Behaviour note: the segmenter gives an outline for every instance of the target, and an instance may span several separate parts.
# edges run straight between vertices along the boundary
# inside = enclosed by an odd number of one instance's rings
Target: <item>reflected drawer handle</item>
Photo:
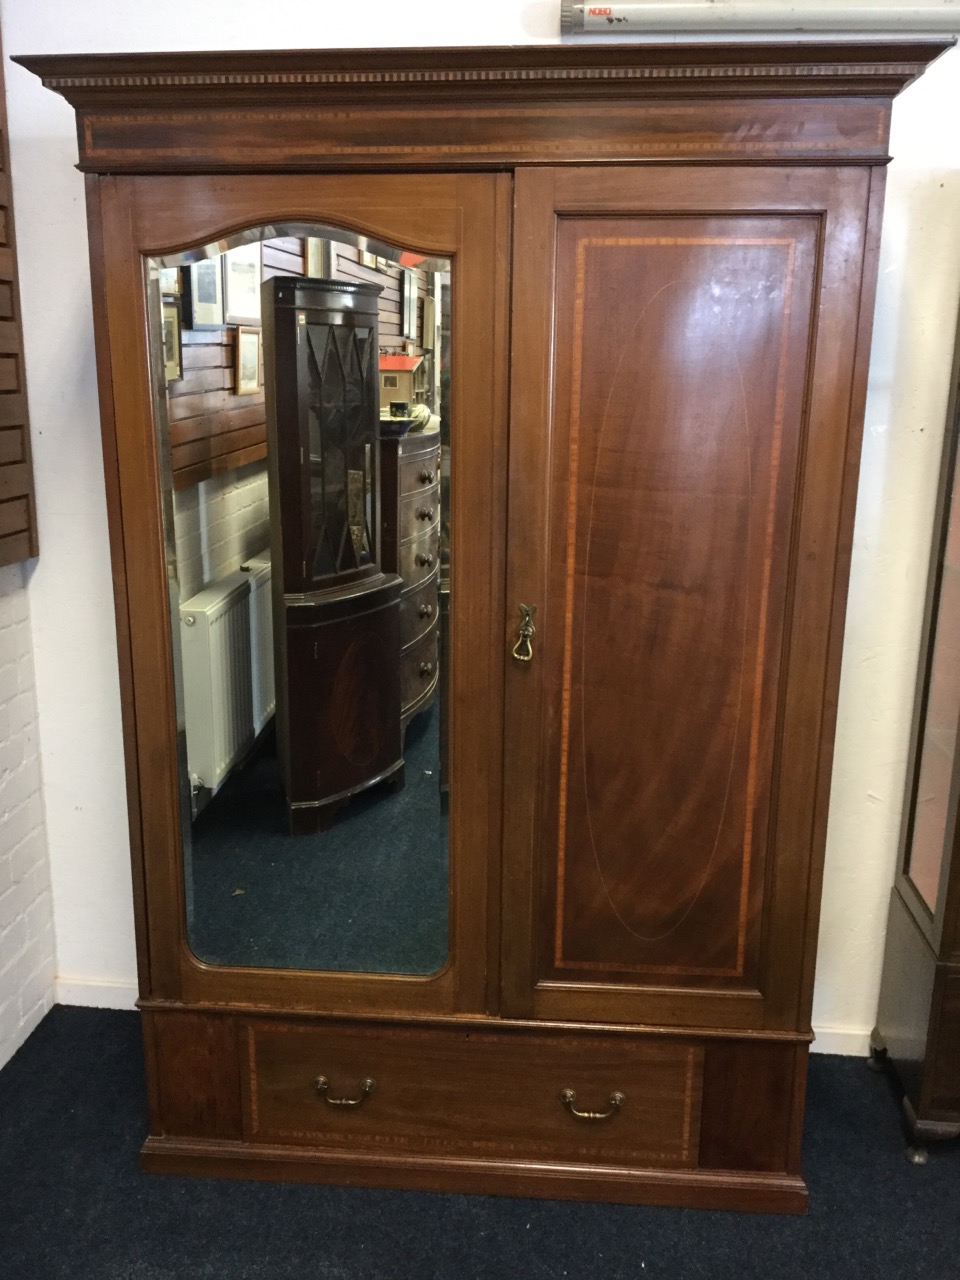
[[[423,470],[420,474],[420,481],[424,484],[432,484],[435,479],[435,473],[431,470]]]
[[[419,607],[418,611],[419,617],[427,617],[432,616],[434,609],[434,605],[422,603]]]
[[[609,1109],[605,1111],[591,1111],[577,1110],[575,1106],[576,1094],[574,1090],[567,1088],[561,1092],[560,1099],[572,1115],[578,1119],[597,1121],[609,1118],[616,1114],[622,1107],[626,1099],[622,1092],[616,1091],[609,1095]]]
[[[433,554],[426,554],[420,553],[416,555],[415,560],[416,565],[420,567],[427,567],[432,566],[434,559]]]
[[[430,507],[422,507],[417,510],[417,518],[421,520],[432,520],[434,515],[434,509]]]
[[[421,662],[419,668],[420,675],[425,678],[433,674],[434,666],[431,662]]]
[[[375,1080],[369,1078],[362,1079],[359,1084],[360,1096],[353,1098],[335,1098],[328,1095],[329,1081],[325,1076],[318,1076],[315,1081],[315,1087],[318,1094],[323,1097],[325,1102],[330,1106],[351,1107],[357,1107],[361,1105],[369,1094],[376,1088]]]

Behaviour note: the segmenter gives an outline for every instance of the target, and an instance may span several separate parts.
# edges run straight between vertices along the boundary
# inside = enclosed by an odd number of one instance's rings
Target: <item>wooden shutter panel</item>
[[[0,50],[0,131],[2,135],[0,183],[0,567],[38,554],[35,505],[26,390],[24,377],[22,331],[12,204],[5,91]]]

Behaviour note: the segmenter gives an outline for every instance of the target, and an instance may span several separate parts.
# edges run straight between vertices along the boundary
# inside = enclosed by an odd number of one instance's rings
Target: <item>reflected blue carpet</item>
[[[362,793],[341,809],[331,830],[313,835],[289,836],[278,762],[269,740],[232,776],[195,822],[192,834],[192,899],[188,931],[194,953],[210,964],[429,975],[447,962],[448,908],[447,824],[439,789],[438,709],[434,707],[414,719],[408,727],[404,751],[407,783],[402,791],[393,793],[385,783]]]

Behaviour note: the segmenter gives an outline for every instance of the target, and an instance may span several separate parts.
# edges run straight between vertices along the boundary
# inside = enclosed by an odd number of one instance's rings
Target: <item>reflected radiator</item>
[[[256,557],[244,569],[219,580],[180,605],[181,642],[188,769],[193,790],[217,791],[233,768],[249,750],[273,713],[275,703],[273,669],[269,558]]]
[[[255,734],[259,734],[274,714],[276,704],[274,670],[271,577],[271,563],[269,550],[249,559],[241,568],[250,582],[250,610],[253,686],[253,718]]]

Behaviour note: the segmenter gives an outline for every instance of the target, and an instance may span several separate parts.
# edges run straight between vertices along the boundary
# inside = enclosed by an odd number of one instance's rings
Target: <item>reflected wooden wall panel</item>
[[[239,396],[234,392],[236,327],[218,329],[183,330],[183,378],[168,384],[168,413],[175,489],[183,489],[219,473],[266,457],[266,424],[263,389],[252,395]]]
[[[2,56],[0,50],[0,565],[10,565],[37,555],[39,549],[36,519],[28,408],[22,351],[22,336],[17,254],[12,199]]]
[[[304,247],[302,238],[290,236],[270,239],[263,242],[262,257],[262,279],[268,279],[277,275],[292,276],[304,274]]]
[[[175,489],[184,489],[220,473],[267,459],[266,424],[263,390],[239,396],[235,392],[235,362],[236,326],[226,326],[216,329],[182,329],[182,378],[167,383],[169,431]],[[303,275],[303,240],[297,237],[282,237],[263,241],[262,278]]]

